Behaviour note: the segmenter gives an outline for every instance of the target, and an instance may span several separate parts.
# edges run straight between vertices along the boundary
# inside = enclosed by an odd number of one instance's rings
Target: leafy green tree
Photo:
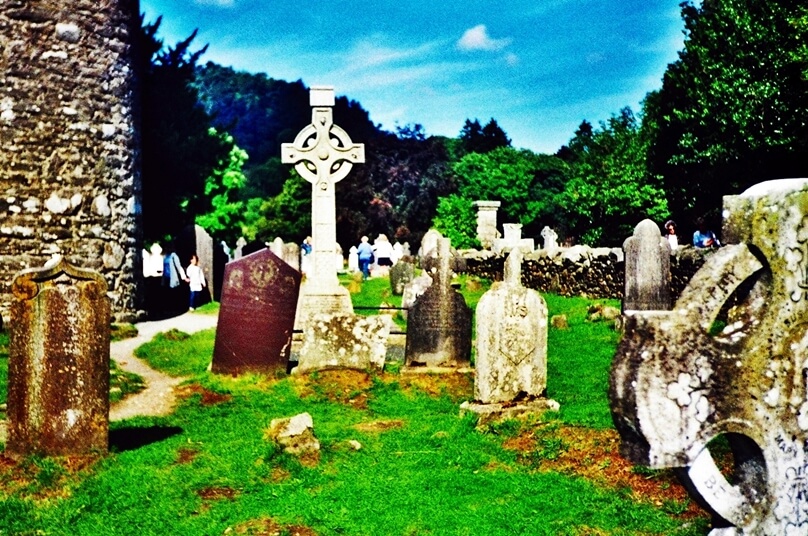
[[[140,39],[138,68],[142,76],[142,203],[144,238],[148,241],[162,241],[167,236],[173,236],[186,225],[193,223],[196,215],[210,210],[210,201],[205,194],[206,180],[219,163],[226,161],[233,145],[227,139],[210,133],[210,118],[198,102],[197,94],[192,85],[196,63],[207,48],[192,52],[190,48],[196,32],[172,48],[165,48],[156,35],[162,20],[158,18],[155,23],[143,24]]]
[[[196,223],[204,228],[217,239],[233,243],[243,234],[245,202],[239,199],[239,194],[246,181],[242,168],[248,157],[247,153],[233,144],[232,136],[226,133],[218,134],[215,129],[211,128],[211,135],[223,137],[232,147],[226,161],[219,162],[217,166],[207,178],[205,184],[204,194],[210,201],[212,211],[196,216]]]
[[[292,170],[288,179],[284,184],[280,194],[267,200],[253,199],[247,202],[247,217],[248,223],[245,227],[245,234],[247,238],[253,238],[267,242],[272,240],[276,237],[280,237],[287,241],[301,242],[307,236],[311,234],[311,184]]]
[[[511,141],[493,117],[484,127],[480,123],[476,118],[473,122],[467,118],[459,136],[466,153],[486,153],[498,148],[511,146]]]
[[[625,108],[600,125],[600,129],[593,129],[591,124],[584,121],[563,153],[569,164],[569,178],[565,185],[563,193],[558,199],[566,214],[568,233],[585,243],[592,245],[620,245],[638,222],[647,217],[659,221],[668,215],[667,201],[661,186],[661,177],[650,174],[647,167],[649,141],[630,108]]]
[[[722,195],[735,194],[760,181],[791,176],[806,176],[808,161],[805,156],[808,143],[808,87],[802,75],[806,67],[806,43],[808,39],[804,2],[795,0],[704,0],[699,3],[685,2],[682,7],[686,39],[678,60],[667,68],[660,93],[649,96],[645,116],[653,116],[658,127],[652,141],[651,163],[654,173],[663,175],[673,212],[688,221],[702,214],[719,215]]]
[[[476,237],[476,211],[472,205],[473,201],[456,194],[440,198],[438,204],[432,226],[451,241],[452,246],[459,249],[474,248],[479,248],[480,244]]]

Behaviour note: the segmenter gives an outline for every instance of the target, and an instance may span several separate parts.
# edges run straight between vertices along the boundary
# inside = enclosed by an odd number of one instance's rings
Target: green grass
[[[537,469],[542,459],[556,459],[568,446],[550,434],[541,434],[528,462],[502,443],[533,426],[558,426],[562,423],[598,428],[611,427],[606,391],[609,367],[618,336],[607,323],[587,323],[586,310],[592,300],[545,295],[551,314],[567,314],[570,330],[549,329],[548,395],[561,403],[561,411],[526,425],[511,421],[479,431],[471,418],[460,418],[458,407],[464,396],[445,389],[439,397],[412,385],[395,373],[371,377],[369,385],[332,397],[323,378],[240,376],[217,376],[206,371],[212,352],[214,329],[190,335],[172,331],[139,348],[137,354],[169,374],[192,377],[193,388],[170,417],[140,418],[112,423],[112,452],[81,472],[68,471],[65,462],[33,458],[20,465],[14,479],[0,467],[0,534],[95,535],[188,535],[245,534],[245,523],[271,518],[281,526],[304,525],[320,535],[570,535],[694,535],[707,533],[704,519],[686,526],[676,517],[687,505],[674,502],[659,508],[633,501],[624,491],[600,487],[584,478]],[[272,419],[305,412],[311,413],[322,453],[318,465],[308,466],[274,448],[263,436]],[[380,279],[367,281],[353,303],[377,304],[389,299]],[[361,431],[355,425],[376,421],[400,421],[400,426],[377,432]],[[467,301],[475,303],[484,290],[462,282]],[[367,400],[366,405],[345,404],[345,397]],[[359,451],[348,446],[349,439],[361,442]]]

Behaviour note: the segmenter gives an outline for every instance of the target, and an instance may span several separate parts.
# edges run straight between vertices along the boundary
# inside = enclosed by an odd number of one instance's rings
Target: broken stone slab
[[[284,452],[295,455],[299,455],[316,452],[320,451],[320,444],[314,433],[313,426],[313,420],[310,414],[306,412],[289,418],[279,418],[271,420],[269,428],[266,432],[265,437],[273,442],[281,448]]]
[[[321,370],[344,368],[362,370],[382,370],[384,366],[388,339],[392,321],[388,315],[366,316],[347,314],[317,314],[313,316],[311,324],[303,333],[303,343],[298,358],[298,365],[291,372],[302,373]]]
[[[724,237],[730,244],[712,252],[670,311],[637,311],[625,315],[624,333],[612,365],[609,394],[613,420],[622,440],[621,453],[631,461],[657,468],[680,468],[689,492],[712,513],[716,527],[709,536],[727,535],[743,536],[808,534],[808,494],[804,493],[808,462],[808,257],[808,178],[760,183],[741,194],[724,198]],[[723,435],[733,454],[732,478],[728,479],[712,458],[706,444]],[[727,325],[717,332],[716,319]]]
[[[478,426],[510,419],[523,418],[530,416],[539,416],[548,411],[559,411],[560,405],[554,400],[543,398],[512,403],[497,403],[485,404],[467,401],[460,404],[460,417],[470,413],[477,415],[477,422]]]

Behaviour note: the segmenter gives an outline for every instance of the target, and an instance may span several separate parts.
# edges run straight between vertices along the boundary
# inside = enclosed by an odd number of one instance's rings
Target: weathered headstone
[[[433,282],[409,309],[405,359],[407,367],[458,368],[469,366],[470,362],[472,313],[461,294],[451,286],[452,271],[450,267],[451,259],[449,239],[441,238],[438,242],[438,257],[440,262]]]
[[[352,246],[349,251],[348,262],[348,271],[352,273],[359,271],[358,247]]]
[[[645,219],[636,226],[632,237],[627,238],[623,245],[625,256],[625,288],[623,302],[623,310],[669,310],[671,305],[670,288],[670,246],[667,240],[661,236],[659,229],[651,219]]]
[[[216,373],[237,374],[248,371],[269,373],[280,370],[286,372],[291,347],[295,312],[298,299],[301,276],[299,272],[280,259],[267,248],[228,263],[226,267],[213,356],[212,371]]]
[[[208,286],[208,290],[212,298],[219,291],[215,288],[214,267],[214,256],[213,239],[204,228],[198,225],[189,225],[181,231],[175,241],[176,251],[180,259],[181,264],[185,269],[190,263],[190,259],[193,254],[197,255],[199,259],[199,265],[202,269]]]
[[[474,201],[471,205],[477,209],[477,223],[476,232],[477,238],[481,244],[483,249],[491,249],[494,241],[499,237],[499,233],[497,229],[497,213],[498,209],[501,205],[501,201]]]
[[[436,256],[439,239],[443,238],[443,235],[435,229],[430,229],[423,236],[418,253],[419,262],[422,262],[426,258]]]
[[[312,122],[302,129],[293,142],[282,144],[282,162],[294,164],[298,174],[312,184],[312,224],[313,258],[311,273],[306,272],[307,278],[302,290],[296,325],[304,327],[314,313],[353,313],[349,292],[339,284],[334,264],[334,255],[337,250],[336,229],[335,184],[347,176],[354,163],[364,163],[364,144],[353,144],[347,133],[333,122],[334,90],[330,87],[311,87],[310,92],[310,103],[312,107]]]
[[[712,510],[716,527],[710,535],[795,535],[808,533],[808,495],[805,491],[808,471],[808,329],[808,178],[759,183],[738,196],[724,197],[724,236],[729,244],[711,254],[678,299],[672,311],[635,311],[625,314],[624,334],[612,365],[609,394],[613,420],[622,438],[621,453],[632,462],[657,468],[682,467],[691,492]],[[723,434],[733,454],[731,481],[719,470],[706,445]],[[718,334],[712,334],[717,319],[727,324]]]
[[[221,241],[220,243],[214,246],[213,255],[213,272],[212,297],[214,301],[221,302],[221,293],[223,285],[225,267],[231,260],[229,253],[230,251],[225,242]]]
[[[423,294],[428,287],[432,285],[433,281],[432,277],[427,272],[423,272],[408,283],[404,285],[402,296],[402,312],[405,319],[408,317],[408,310],[414,305],[417,298]]]
[[[300,247],[296,243],[290,242],[284,245],[284,254],[282,258],[293,268],[300,271]]]
[[[233,259],[236,260],[240,258],[244,255],[243,249],[248,243],[244,237],[240,237],[236,242],[236,247]]]
[[[402,244],[397,241],[393,245],[393,252],[391,256],[391,261],[394,265],[404,256]]]
[[[556,232],[551,228],[549,226],[545,226],[541,232],[541,236],[543,240],[543,249],[545,250],[552,251],[558,249],[558,236]]]
[[[283,259],[284,255],[284,251],[285,245],[283,239],[277,236],[270,245],[269,248],[278,258]]]
[[[522,224],[507,223],[509,224],[503,224],[504,237],[500,239],[495,239],[492,246],[494,253],[500,254],[509,251],[514,248],[520,248],[525,253],[529,253],[533,251],[535,247],[535,243],[532,238],[522,239]]]
[[[390,317],[385,315],[373,316],[363,316],[351,314],[332,314],[314,314],[311,319],[311,325],[303,331],[303,344],[300,350],[298,365],[292,372],[299,373],[321,370],[345,368],[363,370],[383,370],[391,321]]]
[[[461,413],[469,411],[477,414],[479,423],[530,414],[539,414],[549,409],[559,410],[557,402],[545,398],[547,379],[547,336],[548,312],[546,304],[537,291],[524,287],[521,283],[522,252],[517,248],[512,251],[506,259],[503,282],[497,283],[481,297],[476,310],[476,374],[474,391],[475,401],[461,404]]]
[[[405,286],[414,279],[415,267],[413,264],[404,260],[400,260],[390,268],[389,275],[391,288],[393,295],[403,295]]]
[[[78,268],[59,258],[53,265],[42,268],[22,270],[12,281],[11,329],[9,347],[8,394],[8,440],[5,453],[20,457],[36,454],[45,455],[67,455],[106,452],[108,447],[110,344],[110,306],[105,278],[99,273]]]

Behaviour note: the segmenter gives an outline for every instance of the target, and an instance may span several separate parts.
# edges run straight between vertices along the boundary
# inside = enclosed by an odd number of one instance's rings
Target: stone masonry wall
[[[139,26],[139,5],[137,0],[5,0],[0,3],[0,311],[6,316],[10,299],[10,282],[15,273],[23,268],[40,266],[58,252],[75,265],[101,271],[109,286],[113,313],[117,320],[132,319],[141,314],[140,201],[139,137],[133,49]]]
[[[522,268],[522,282],[526,287],[545,292],[550,292],[565,296],[587,296],[591,298],[609,298],[622,299],[624,290],[624,274],[625,270],[622,249],[590,248],[582,245],[570,248],[560,248],[550,253],[546,250],[538,250],[524,256]],[[704,262],[705,256],[715,250],[700,250],[687,245],[679,248],[671,257],[671,297],[676,300],[691,278]],[[505,256],[486,251],[467,250],[460,253],[466,259],[467,273],[497,281],[502,281]]]

